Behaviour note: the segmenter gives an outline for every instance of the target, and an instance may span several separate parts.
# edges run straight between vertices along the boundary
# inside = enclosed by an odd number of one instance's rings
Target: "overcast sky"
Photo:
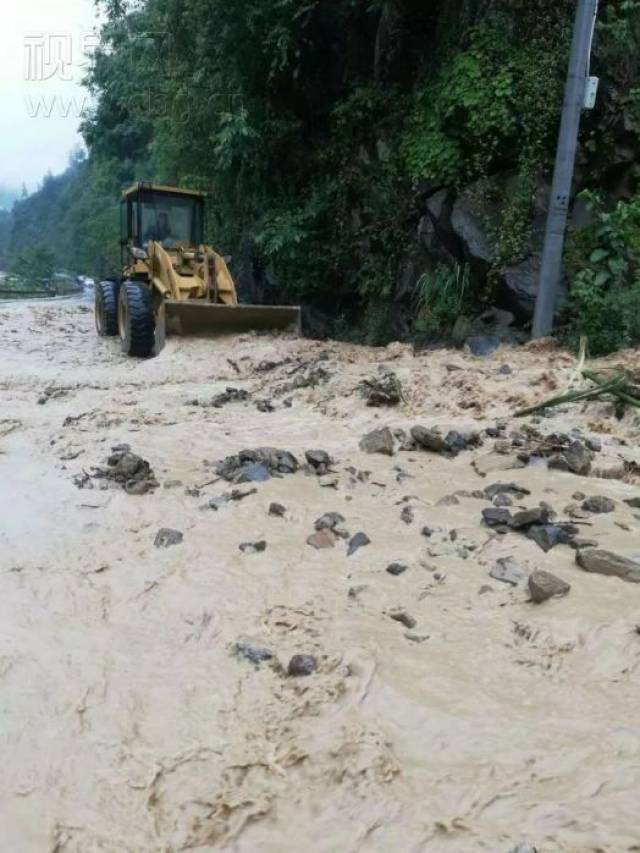
[[[85,92],[79,84],[84,72],[85,52],[94,45],[97,22],[93,0],[12,0],[9,8],[5,9],[0,26],[0,185],[20,188],[24,182],[30,191],[34,189],[47,171],[60,172],[66,167],[69,153],[81,142],[78,130]]]

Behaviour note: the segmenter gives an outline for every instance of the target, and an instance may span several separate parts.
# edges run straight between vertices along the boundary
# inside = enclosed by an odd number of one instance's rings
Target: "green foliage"
[[[590,193],[587,197],[592,207],[595,220],[594,225],[587,231],[578,235],[580,250],[575,252],[575,239],[568,253],[571,284],[569,309],[571,318],[569,332],[574,340],[587,336],[592,354],[597,355],[605,354],[618,348],[640,343],[640,196],[628,202],[619,202],[614,208],[607,210],[598,196]]]
[[[55,267],[55,256],[53,252],[47,245],[37,244],[20,252],[12,264],[10,272],[24,281],[34,284],[40,283],[44,279],[51,280]]]
[[[414,305],[415,311],[414,332],[430,335],[450,331],[458,317],[462,314],[470,296],[470,270],[468,265],[456,265],[452,267],[440,263],[431,273],[421,276],[416,284],[414,292]]]
[[[566,57],[562,49],[566,42],[566,28],[564,19],[552,22],[545,37],[517,39],[505,18],[498,18],[472,29],[468,49],[453,54],[436,75],[428,77],[418,91],[416,103],[403,143],[404,160],[411,176],[459,184],[493,172],[498,169],[540,162],[546,156],[556,126],[558,101],[562,87]]]

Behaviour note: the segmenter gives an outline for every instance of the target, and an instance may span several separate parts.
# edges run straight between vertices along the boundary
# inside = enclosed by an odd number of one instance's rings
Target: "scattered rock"
[[[537,507],[525,510],[517,513],[513,516],[511,524],[512,528],[516,530],[520,530],[535,525],[545,525],[550,522],[552,514],[549,510],[543,507]]]
[[[347,556],[351,556],[357,552],[360,548],[368,546],[371,542],[368,536],[364,532],[360,532],[351,538],[348,544],[348,549]]]
[[[516,587],[526,579],[526,573],[515,561],[512,557],[508,557],[499,559],[490,574],[493,579]]]
[[[520,843],[510,850],[509,853],[538,853],[537,848],[532,845],[528,843]]]
[[[535,571],[529,578],[528,584],[532,600],[536,603],[541,603],[546,601],[551,598],[564,596],[568,594],[571,588],[569,584],[549,572],[543,571]]]
[[[406,628],[410,630],[414,629],[416,627],[417,623],[416,619],[411,616],[405,609],[397,609],[389,612],[388,614],[391,619],[401,624]]]
[[[323,450],[310,450],[305,452],[305,456],[307,462],[318,476],[324,476],[329,472],[332,462],[331,458],[327,452]]]
[[[383,428],[374,431],[364,436],[360,443],[360,449],[365,452],[371,454],[380,454],[393,456],[394,450],[394,439],[391,430],[387,428]]]
[[[211,400],[210,407],[215,408],[221,408],[230,403],[246,401],[249,397],[248,391],[232,387],[227,387],[225,392],[218,394]]]
[[[274,656],[272,652],[268,649],[255,645],[248,641],[242,640],[235,643],[235,652],[240,656],[245,658],[254,664],[258,664],[272,660]]]
[[[409,569],[406,565],[399,563],[392,563],[387,567],[386,572],[393,576],[397,577],[405,573]]]
[[[414,522],[414,511],[412,507],[406,505],[401,513],[401,519],[405,524],[410,525]]]
[[[299,654],[292,657],[289,663],[287,671],[290,677],[307,677],[312,675],[317,670],[318,666],[316,658],[310,655],[301,655]]]
[[[267,479],[273,474],[293,474],[298,470],[299,464],[295,456],[289,452],[269,447],[245,450],[236,455],[228,457],[215,466],[217,475],[231,482],[237,483],[250,482],[261,482]]]
[[[508,509],[499,507],[491,507],[483,510],[482,515],[484,521],[486,525],[493,528],[505,526],[510,527],[513,520],[512,514]]]
[[[625,502],[630,508],[635,509],[640,509],[640,495],[639,497],[635,497],[630,499],[626,499]]]
[[[334,512],[329,512],[317,519],[314,525],[316,531],[321,531],[327,529],[333,531],[341,525],[345,523],[345,518],[340,513]]]
[[[549,467],[559,470],[566,470],[580,476],[587,476],[590,474],[593,460],[593,453],[580,441],[574,441],[562,454],[549,462]],[[563,469],[563,463],[566,463],[566,469]]]
[[[579,551],[576,556],[576,561],[581,568],[587,572],[616,577],[632,583],[640,583],[640,563],[607,551],[595,549],[591,549],[584,551]]]
[[[272,502],[269,507],[269,515],[275,517],[284,518],[286,514],[287,510],[285,506],[276,502]]]
[[[159,530],[155,538],[154,544],[156,548],[168,548],[182,543],[184,539],[184,534],[180,531],[164,528]]]
[[[411,431],[411,436],[418,446],[428,451],[454,457],[463,451],[482,446],[482,438],[480,432],[472,431],[464,433],[453,430],[443,437],[441,430],[437,427],[431,428],[416,426]]]
[[[252,542],[242,543],[239,548],[243,553],[254,554],[259,553],[263,553],[267,548],[267,541],[259,541],[257,542]]]
[[[518,485],[514,483],[503,484],[498,482],[497,484],[493,484],[485,488],[484,493],[488,500],[492,500],[499,495],[509,495],[517,500],[521,500],[530,495],[530,491],[524,487]]]
[[[616,505],[612,499],[604,496],[594,496],[589,498],[588,498],[583,502],[582,507],[586,512],[597,514],[606,514],[615,511]]]
[[[261,399],[255,401],[255,406],[257,410],[261,413],[272,413],[276,411],[276,408],[272,401],[267,399]]]
[[[599,548],[599,543],[595,540],[584,538],[573,538],[569,543],[570,547],[576,550],[581,550],[591,548]]]
[[[536,543],[543,551],[548,552],[558,545],[566,544],[570,544],[574,536],[563,527],[548,524],[546,525],[533,525],[527,531],[527,537]]]
[[[471,354],[477,357],[487,357],[495,352],[501,345],[501,339],[495,336],[476,336],[467,339],[466,344]]]
[[[336,535],[329,529],[324,529],[310,536],[307,540],[307,544],[316,549],[317,550],[321,550],[335,547],[337,539]]]
[[[506,494],[497,494],[493,500],[494,506],[502,508],[507,507],[512,507],[514,502],[513,499]]]

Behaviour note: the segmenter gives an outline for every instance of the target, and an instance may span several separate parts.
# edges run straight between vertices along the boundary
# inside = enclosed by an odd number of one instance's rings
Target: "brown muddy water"
[[[15,853],[175,853],[179,851],[437,853],[507,852],[527,841],[541,853],[640,850],[640,586],[581,571],[567,545],[546,553],[520,534],[496,535],[481,524],[481,511],[491,503],[470,495],[496,481],[521,483],[533,493],[518,504],[550,503],[561,517],[576,492],[613,498],[615,512],[584,518],[586,536],[627,557],[640,557],[639,513],[623,501],[640,493],[633,476],[601,480],[548,471],[544,465],[479,475],[471,462],[494,460],[493,441],[453,459],[414,450],[374,457],[359,450],[361,435],[380,426],[492,426],[520,405],[545,398],[572,381],[573,356],[551,349],[503,350],[485,361],[454,351],[414,356],[402,345],[376,350],[338,344],[249,336],[216,341],[172,340],[158,360],[128,361],[114,342],[96,339],[91,311],[79,304],[0,306],[0,850]],[[334,458],[335,484],[301,472],[252,485],[256,492],[213,511],[207,503],[233,487],[216,479],[213,463],[240,450],[267,445],[289,450],[301,460],[308,449],[323,448]],[[636,454],[640,424],[630,415],[618,423],[606,404],[590,404],[559,413],[538,426],[546,432],[579,427],[604,441],[600,465],[611,471]],[[148,460],[160,485],[153,493],[133,497],[114,485],[90,478],[82,490],[73,481],[98,466],[123,442]],[[512,556],[524,573],[545,568],[572,584],[570,595],[534,606],[524,583],[513,587],[490,578],[497,559]],[[372,542],[348,558],[344,541],[322,551],[306,544],[319,515],[340,512],[350,533],[365,532]],[[355,388],[384,364],[397,373],[407,398],[397,409],[369,409]],[[200,405],[230,385],[249,392],[248,400],[216,408]],[[319,670],[305,679],[286,675],[294,654],[315,655]],[[272,652],[272,660],[257,665],[235,652],[238,640]],[[180,530],[185,540],[166,550],[153,546],[159,528]],[[321,367],[317,385],[292,389],[295,379]],[[243,553],[240,543],[266,541],[265,552]],[[390,617],[398,608],[415,623],[411,629]],[[268,515],[272,501],[287,507],[284,519]],[[394,561],[408,566],[398,578],[385,571]],[[260,413],[254,403],[267,398],[276,411]],[[637,352],[624,357],[638,369]]]

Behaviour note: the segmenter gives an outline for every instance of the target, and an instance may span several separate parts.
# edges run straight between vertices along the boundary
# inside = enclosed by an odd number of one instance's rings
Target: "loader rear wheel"
[[[111,281],[103,281],[96,285],[95,292],[95,317],[96,329],[99,335],[103,337],[110,337],[118,335],[118,283]]]
[[[133,357],[146,358],[153,354],[155,333],[155,323],[150,288],[142,282],[126,281],[121,285],[118,308],[118,321],[119,331],[123,352]]]

